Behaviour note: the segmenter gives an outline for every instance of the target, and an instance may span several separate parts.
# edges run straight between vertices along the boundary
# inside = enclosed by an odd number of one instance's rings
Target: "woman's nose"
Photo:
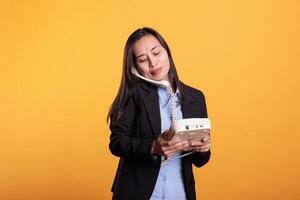
[[[157,66],[158,62],[157,64],[157,59],[155,59],[155,58],[150,56],[149,59],[150,66],[153,67]]]

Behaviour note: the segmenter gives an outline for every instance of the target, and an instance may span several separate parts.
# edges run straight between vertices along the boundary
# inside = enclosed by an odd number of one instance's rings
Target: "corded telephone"
[[[172,100],[171,104],[172,110],[172,128],[174,129],[175,133],[173,137],[177,137],[181,139],[181,140],[196,141],[201,141],[207,136],[210,134],[211,126],[210,120],[207,118],[191,118],[176,120],[176,114],[175,110],[176,106],[172,102],[176,101],[171,97],[174,97],[174,94],[169,82],[165,80],[157,81],[147,78],[138,73],[138,71],[134,68],[136,67],[132,67],[132,73],[138,77],[146,81],[158,86],[162,86],[167,88]],[[175,159],[191,154],[193,151],[184,154],[171,160]],[[163,160],[162,165],[167,164],[170,160]]]

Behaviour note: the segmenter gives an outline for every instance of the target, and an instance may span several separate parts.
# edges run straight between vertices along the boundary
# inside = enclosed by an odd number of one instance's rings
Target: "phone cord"
[[[175,93],[173,91],[172,87],[170,86],[169,85],[168,90],[170,96],[171,102],[172,119],[172,127],[177,119],[176,116],[176,102]],[[185,153],[177,157],[170,159],[163,160],[161,163],[161,166],[168,164],[171,160],[179,159],[180,158],[191,154],[195,152],[196,151],[192,151]]]

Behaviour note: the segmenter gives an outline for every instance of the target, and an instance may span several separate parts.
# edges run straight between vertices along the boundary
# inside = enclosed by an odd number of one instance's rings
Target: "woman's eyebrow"
[[[155,47],[151,48],[151,51],[158,47],[160,46],[153,46]]]
[[[150,51],[154,50],[156,48],[160,46],[155,46],[153,47],[152,47]],[[142,54],[138,56],[136,57],[138,58],[144,56],[146,54]]]
[[[138,58],[146,55],[144,54],[142,54],[138,56],[136,57]]]

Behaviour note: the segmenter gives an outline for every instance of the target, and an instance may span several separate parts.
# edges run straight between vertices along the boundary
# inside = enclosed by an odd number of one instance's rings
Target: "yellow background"
[[[158,30],[166,39],[171,49],[181,80],[190,85],[200,89],[205,93],[209,114],[213,124],[212,139],[212,158],[206,166],[195,170],[197,195],[199,199],[212,200],[278,199],[295,200],[300,198],[299,182],[300,176],[299,94],[300,40],[300,1],[268,0],[253,0],[245,1],[235,0],[191,1],[187,0],[157,1],[128,0],[124,1],[101,1],[93,0],[71,1],[63,0],[33,1],[6,1],[2,0],[0,4],[0,70],[1,77],[0,132],[0,200],[99,200],[111,198],[110,188],[114,177],[118,159],[110,154],[108,149],[109,131],[105,120],[107,111],[118,89],[120,80],[123,49],[126,39],[132,31],[140,27],[149,26]]]

